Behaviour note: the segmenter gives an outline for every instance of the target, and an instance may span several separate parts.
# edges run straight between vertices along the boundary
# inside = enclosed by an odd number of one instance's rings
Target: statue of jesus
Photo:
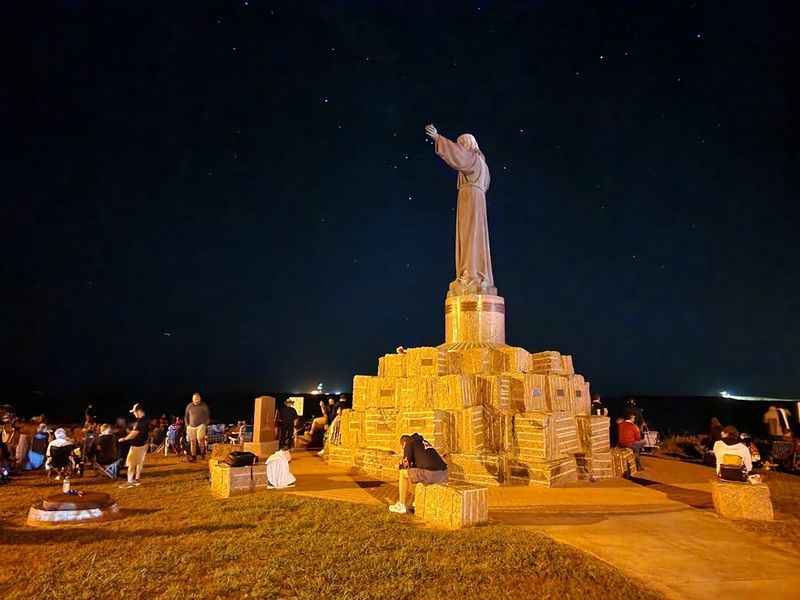
[[[490,185],[490,173],[485,159],[474,136],[466,133],[458,137],[457,144],[441,135],[432,123],[425,127],[426,134],[435,142],[435,152],[447,164],[458,172],[457,184],[458,196],[455,250],[456,278],[449,286],[448,296],[475,294],[485,294],[496,295],[498,291],[494,285],[491,262],[485,194]]]

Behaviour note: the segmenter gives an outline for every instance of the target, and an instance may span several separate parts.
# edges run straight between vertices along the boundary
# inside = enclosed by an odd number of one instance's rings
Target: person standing
[[[126,462],[127,468],[127,483],[121,485],[118,487],[132,487],[139,486],[144,463],[147,454],[148,436],[148,426],[145,416],[145,411],[141,403],[136,403],[129,412],[134,415],[135,419],[133,426],[126,436],[120,439],[119,443],[127,442],[130,444],[128,450]]]
[[[189,460],[193,463],[197,457],[198,444],[203,457],[205,454],[205,448],[206,432],[210,415],[208,406],[202,399],[200,393],[194,393],[191,401],[187,406],[185,412],[185,420],[187,435],[190,445],[190,455]]]
[[[279,445],[281,449],[291,449],[293,446],[294,423],[297,418],[297,412],[293,406],[294,400],[288,399],[284,401],[283,406],[279,407],[277,416],[279,425]]]

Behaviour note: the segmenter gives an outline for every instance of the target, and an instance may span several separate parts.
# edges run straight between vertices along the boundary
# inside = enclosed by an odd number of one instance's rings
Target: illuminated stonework
[[[377,376],[355,376],[353,383],[353,406],[341,415],[341,444],[328,446],[328,460],[333,464],[351,466],[383,479],[395,480],[400,456],[399,436],[419,432],[447,459],[451,480],[487,485],[526,484],[550,486],[580,478],[599,479],[614,477],[609,441],[609,418],[590,415],[590,384],[573,370],[572,357],[552,350],[535,353],[505,344],[505,314],[503,298],[493,295],[448,296],[445,306],[445,342],[437,347],[412,348],[379,358]]]

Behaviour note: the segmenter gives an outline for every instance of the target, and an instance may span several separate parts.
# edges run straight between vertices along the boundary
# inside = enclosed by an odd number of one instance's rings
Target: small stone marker
[[[275,436],[275,398],[268,396],[260,396],[255,399],[253,426],[253,437],[252,442],[245,442],[243,446],[245,451],[252,452],[261,458],[265,458],[277,451],[279,443]]]
[[[728,483],[715,478],[711,480],[712,497],[715,510],[720,516],[731,519],[770,521],[775,520],[770,495],[769,487],[764,483],[755,484],[745,483]]]
[[[451,529],[457,529],[488,522],[488,488],[462,483],[453,483],[428,485],[419,483],[415,487],[415,515],[430,524]]]

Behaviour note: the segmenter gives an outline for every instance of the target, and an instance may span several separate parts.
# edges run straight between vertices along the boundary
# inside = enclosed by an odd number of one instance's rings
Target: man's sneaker
[[[389,511],[395,513],[402,514],[406,514],[408,511],[405,505],[399,502],[389,506]]]

